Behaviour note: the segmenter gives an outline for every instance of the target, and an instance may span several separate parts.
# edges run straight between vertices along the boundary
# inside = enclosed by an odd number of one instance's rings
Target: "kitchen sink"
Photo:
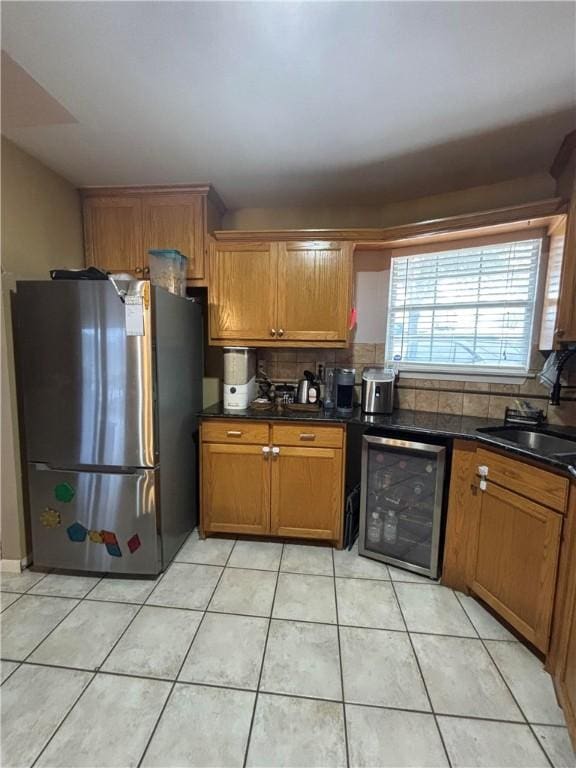
[[[539,431],[531,429],[522,429],[510,427],[488,427],[484,428],[480,428],[476,431],[489,434],[520,446],[524,447],[550,455],[565,454],[572,454],[576,453],[576,440],[567,439],[545,431]]]

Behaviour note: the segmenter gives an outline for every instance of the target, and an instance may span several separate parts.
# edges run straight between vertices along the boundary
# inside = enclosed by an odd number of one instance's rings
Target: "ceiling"
[[[576,4],[569,2],[2,2],[2,48],[36,83],[36,91],[62,109],[63,122],[55,122],[38,106],[39,121],[29,120],[35,105],[26,105],[27,125],[14,118],[14,103],[23,111],[15,89],[6,83],[3,96],[3,132],[17,144],[78,185],[213,182],[229,208],[335,203],[370,204],[421,196],[547,171],[564,135],[576,126]]]

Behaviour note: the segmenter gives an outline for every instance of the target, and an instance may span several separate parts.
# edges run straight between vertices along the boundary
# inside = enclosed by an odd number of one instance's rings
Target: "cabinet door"
[[[270,243],[247,244],[213,243],[210,250],[209,314],[211,340],[231,342],[274,341],[276,332],[276,274],[277,262],[275,245]]]
[[[278,336],[286,341],[327,342],[346,342],[348,337],[348,324],[351,301],[351,280],[352,264],[351,249],[348,244],[326,242],[322,243],[306,243],[291,242],[281,244],[279,248],[278,271]]]
[[[572,193],[568,216],[559,294],[558,309],[555,338],[556,344],[576,341],[576,207],[576,181]]]
[[[178,194],[146,195],[143,198],[144,253],[151,249],[176,249],[188,258],[188,267],[187,278],[192,279],[203,279],[205,275],[204,255],[205,201],[204,196],[199,194],[182,193]]]
[[[342,522],[342,449],[285,447],[280,447],[279,452],[271,458],[272,491],[271,496],[271,533],[280,536],[325,539],[337,542],[340,538]]]
[[[472,583],[473,591],[521,633],[530,642],[545,653],[549,643],[550,625],[554,600],[562,516],[542,506],[488,482],[487,490],[481,493],[476,554]]]
[[[87,266],[96,266],[106,271],[131,272],[140,277],[143,273],[142,220],[142,209],[140,197],[134,196],[103,196],[101,197],[89,197],[84,200],[84,220],[85,258]]]
[[[263,534],[269,532],[270,486],[270,461],[260,445],[202,444],[202,527],[205,532],[220,532],[258,534]]]

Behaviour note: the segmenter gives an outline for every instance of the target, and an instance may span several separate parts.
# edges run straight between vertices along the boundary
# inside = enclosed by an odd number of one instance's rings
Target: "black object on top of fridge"
[[[444,511],[446,500],[446,479],[449,467],[448,445],[439,441],[426,441],[419,435],[396,437],[382,435],[364,434],[362,441],[362,459],[359,549],[360,554],[433,578],[438,576]]]
[[[18,282],[15,300],[15,335],[25,454],[34,565],[47,567],[129,574],[157,574],[168,565],[197,520],[197,415],[202,406],[203,350],[202,313],[200,305],[142,281],[57,280]]]

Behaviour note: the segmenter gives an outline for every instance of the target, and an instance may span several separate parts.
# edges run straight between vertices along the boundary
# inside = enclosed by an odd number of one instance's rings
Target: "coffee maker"
[[[334,391],[334,402],[337,413],[344,415],[348,415],[353,412],[354,402],[355,368],[335,368],[333,385]]]

